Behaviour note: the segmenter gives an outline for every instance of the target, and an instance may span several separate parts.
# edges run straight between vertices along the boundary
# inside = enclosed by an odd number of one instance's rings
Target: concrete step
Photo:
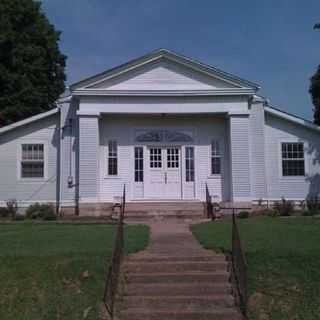
[[[220,283],[211,284],[207,283],[186,284],[176,283],[147,283],[149,284],[141,283],[129,283],[126,288],[125,296],[138,296],[140,295],[157,296],[205,296],[219,294],[232,294],[232,289],[229,283],[218,284]]]
[[[229,279],[229,272],[217,272],[213,273],[201,272],[182,272],[180,273],[130,273],[128,276],[128,282],[131,283],[206,283],[210,282],[219,283],[228,283]]]
[[[193,261],[191,262],[161,262],[163,263],[155,262],[144,263],[136,262],[127,262],[124,267],[128,273],[144,273],[142,274],[151,273],[173,273],[177,272],[200,271],[208,271],[212,272],[217,271],[227,271],[228,263],[225,261]]]
[[[131,308],[121,312],[120,313],[123,319],[138,320],[144,319],[145,320],[210,320],[217,320],[215,319],[224,320],[239,320],[243,318],[240,313],[233,309],[223,309],[211,311],[190,311],[175,309],[177,310],[167,310],[169,311],[161,310],[146,310],[135,308]]]
[[[167,310],[173,307],[178,308],[184,310],[191,307],[197,307],[204,308],[210,306],[213,308],[222,307],[235,307],[234,299],[232,295],[224,294],[215,294],[217,295],[201,296],[172,296],[168,297],[162,296],[127,296],[123,297],[122,303],[125,308],[134,308],[138,306],[141,308],[165,309]]]
[[[196,210],[198,211],[192,210],[164,210],[142,211],[134,211],[126,210],[125,215],[125,219],[138,219],[136,220],[143,219],[161,219],[159,218],[165,219],[163,218],[168,219],[172,218],[177,219],[199,219],[204,217],[204,213],[203,210]]]
[[[204,205],[202,202],[198,201],[192,201],[160,202],[156,202],[150,201],[152,202],[127,202],[126,205],[126,209],[129,211],[135,212],[144,211],[155,211],[159,210],[163,211],[178,210],[182,211],[185,210],[202,210],[204,209]]]
[[[134,256],[129,256],[127,259],[128,262],[147,263],[152,262],[156,263],[169,262],[192,262],[213,261],[226,261],[226,259],[225,255],[221,254],[217,254],[198,256],[200,255],[188,256],[168,256],[164,255],[162,256],[157,254],[151,255],[153,254],[143,254],[139,255],[135,254]]]

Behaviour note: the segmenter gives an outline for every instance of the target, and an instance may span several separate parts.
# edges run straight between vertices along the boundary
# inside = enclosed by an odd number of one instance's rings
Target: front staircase
[[[232,320],[244,319],[236,307],[231,285],[229,281],[230,276],[225,256],[202,248],[193,237],[187,224],[182,222],[167,221],[150,223],[151,231],[151,244],[147,250],[129,257],[125,261],[123,269],[127,283],[117,305],[118,319],[142,320],[194,320],[198,319],[205,320],[209,319]]]
[[[138,220],[172,218],[177,219],[200,219],[205,217],[205,206],[203,202],[197,201],[183,201],[161,202],[155,202],[130,202],[126,204],[126,210],[125,215],[127,220]]]

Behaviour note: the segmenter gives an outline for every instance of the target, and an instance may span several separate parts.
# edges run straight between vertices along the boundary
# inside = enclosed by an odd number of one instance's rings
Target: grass
[[[248,277],[250,298],[249,299],[249,315],[250,319],[278,320],[283,319],[309,320],[320,319],[320,219],[306,217],[282,218],[258,217],[247,219],[238,220],[242,242],[246,253],[249,273]],[[193,227],[194,234],[203,246],[210,249],[229,251],[231,247],[231,219],[223,221],[197,225]]]
[[[113,240],[115,233],[115,226],[109,225],[61,225],[47,224],[39,225],[24,223],[21,224],[0,225],[0,319],[11,320],[28,320],[91,319],[98,320],[104,288],[104,282],[107,264],[111,255]],[[125,226],[125,233],[126,253],[132,253],[144,248],[148,242],[148,227],[141,226]]]

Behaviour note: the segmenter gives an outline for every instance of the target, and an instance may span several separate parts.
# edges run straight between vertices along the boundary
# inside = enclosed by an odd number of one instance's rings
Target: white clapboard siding
[[[79,164],[79,183],[80,201],[97,202],[99,194],[98,188],[99,174],[99,118],[92,116],[93,117],[87,116],[89,117],[79,117],[79,127],[80,131],[79,138],[79,155],[80,159]]]
[[[250,200],[251,195],[250,176],[250,165],[249,142],[249,121],[248,116],[230,116],[230,148],[231,166],[232,188],[232,193],[233,201],[241,201]]]
[[[250,153],[251,183],[251,193],[253,198],[258,199],[262,199],[267,196],[267,192],[265,166],[265,124],[263,103],[259,102],[257,103],[253,103],[251,107],[249,124],[250,126],[250,133],[249,137],[250,145]]]
[[[51,202],[55,202],[57,198],[57,173],[59,134],[59,115],[55,114],[46,118],[39,120],[17,128],[0,135],[0,205],[4,205],[5,201],[9,199],[17,199],[20,206],[26,206],[31,203],[36,201]],[[41,143],[45,144],[46,156],[46,179],[37,180],[33,179],[20,179],[20,163],[19,154],[22,143]]]
[[[195,71],[190,71],[190,69],[174,63],[164,62],[151,63],[138,69],[112,79],[106,80],[90,87],[91,88],[107,88],[111,90],[208,90],[218,88],[232,88],[236,87],[229,83],[216,78],[210,77]]]
[[[303,199],[309,195],[320,194],[320,159],[319,155],[320,145],[319,133],[303,126],[295,124],[286,120],[278,118],[266,113],[266,125],[265,129],[266,137],[266,163],[268,194],[268,198],[273,199],[278,199],[282,197],[289,199]],[[306,173],[305,177],[282,177],[282,171],[280,146],[281,142],[300,142],[304,142],[305,148],[305,159]]]

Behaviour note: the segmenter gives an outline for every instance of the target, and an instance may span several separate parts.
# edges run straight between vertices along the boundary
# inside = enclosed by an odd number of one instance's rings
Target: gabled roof
[[[313,130],[320,132],[320,126],[315,125],[314,123],[310,121],[298,116],[279,109],[275,107],[268,104],[264,107],[264,108],[266,112],[278,117],[292,122],[306,127]]]
[[[6,133],[7,132],[11,130],[22,126],[33,122],[44,118],[50,116],[59,112],[59,108],[55,108],[53,109],[36,115],[28,118],[0,128],[0,134]]]
[[[165,49],[159,49],[150,53],[121,65],[75,83],[70,86],[70,90],[74,93],[83,90],[90,90],[96,94],[100,91],[89,87],[109,79],[111,79],[123,74],[134,70],[149,63],[165,60],[179,64],[211,77],[230,83],[237,87],[235,92],[243,92],[240,90],[255,92],[259,89],[259,85],[231,74],[223,71],[215,67],[207,65],[195,60]],[[110,94],[115,94],[115,92],[111,92]]]

